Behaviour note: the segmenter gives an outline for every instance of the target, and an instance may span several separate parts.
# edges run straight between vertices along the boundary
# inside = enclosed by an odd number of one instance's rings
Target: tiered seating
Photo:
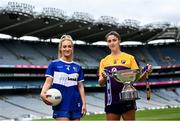
[[[25,64],[44,65],[48,65],[49,62],[57,58],[58,48],[58,44],[50,43],[32,42],[16,41],[14,40],[10,41],[4,40],[6,41],[0,41],[0,64],[14,65],[19,64]],[[156,45],[142,46],[125,47],[123,46],[121,47],[122,51],[126,52],[135,56],[141,66],[145,66],[148,62],[154,66],[165,65],[180,64],[179,47],[179,46],[175,44],[170,44],[172,45]],[[74,60],[79,63],[83,66],[87,68],[93,67],[97,68],[101,59],[110,53],[106,46],[83,45],[75,45],[75,47]]]
[[[158,65],[167,65],[178,64],[180,63],[179,59],[180,61],[180,57],[178,51],[179,53],[179,46],[174,44],[175,45],[162,45],[156,46],[152,47],[154,46],[149,47],[149,51],[150,53],[156,61],[157,61]]]
[[[174,106],[179,105],[179,101],[178,103],[177,101],[179,97],[177,95],[176,96],[174,92],[165,90],[166,89],[158,89],[160,90],[156,90],[154,93],[161,98],[162,98],[168,101],[168,105]]]
[[[39,98],[39,94],[35,94],[31,95],[27,94],[25,95],[5,95],[0,97],[0,107],[4,110],[0,110],[0,119],[13,118],[21,117],[28,114],[30,115],[34,115],[38,117],[46,116],[50,116],[51,118],[52,112],[51,107],[44,104]],[[152,97],[150,101],[146,101],[146,92],[142,90],[139,90],[139,94],[141,99],[136,101],[137,103],[138,110],[149,109],[159,108],[163,107],[180,106],[179,96],[180,92],[180,88],[170,88],[168,89],[153,89],[152,92]],[[89,113],[103,113],[104,111],[104,93],[100,92],[92,92],[90,93],[86,93],[86,95],[87,109]],[[16,113],[13,112],[16,111]]]
[[[42,43],[39,42],[35,43],[27,43],[29,47],[31,47],[38,53],[45,57],[47,61],[50,61],[56,59],[58,54],[58,45],[57,44],[47,43]]]
[[[20,59],[17,58],[15,54],[14,56],[14,53],[10,51],[9,50],[9,49],[4,46],[2,42],[0,42],[0,65],[9,65],[24,64],[29,64],[27,61]]]
[[[16,95],[12,96],[1,97],[0,101],[1,111],[0,109],[0,114],[5,117],[12,118],[18,118],[23,116],[24,115],[31,114],[37,116],[44,116],[49,115],[48,109],[50,111],[49,107],[42,103],[39,102],[41,101],[35,101],[38,99],[34,100],[33,98],[29,99],[22,96],[14,96]],[[33,100],[33,104],[32,102]],[[10,114],[12,115],[9,115]]]
[[[3,89],[29,89],[27,88],[32,89],[37,89],[41,88],[44,82],[43,80],[25,80],[27,81],[21,80],[1,80],[0,83],[0,88]]]
[[[75,58],[80,60],[79,63],[83,64],[83,66],[87,67],[85,68],[92,67],[97,67],[99,63],[98,61],[97,61],[88,54],[90,53],[86,53],[85,48],[84,50],[79,48],[80,47],[76,47],[75,45],[75,51],[74,56]]]
[[[21,60],[25,60],[26,61],[30,64],[37,65],[44,65],[48,63],[48,61],[40,54],[27,44],[22,42],[18,42],[18,43],[14,41],[11,41],[11,44],[7,43],[4,43],[4,46],[9,49],[9,51],[13,52],[13,53],[17,58],[17,59]],[[19,62],[18,64],[20,64]]]

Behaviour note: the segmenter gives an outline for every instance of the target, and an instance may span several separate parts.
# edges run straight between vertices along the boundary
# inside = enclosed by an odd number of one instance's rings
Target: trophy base
[[[131,101],[140,99],[138,95],[138,92],[136,91],[125,91],[127,92],[123,92],[119,93],[120,100],[125,101]]]

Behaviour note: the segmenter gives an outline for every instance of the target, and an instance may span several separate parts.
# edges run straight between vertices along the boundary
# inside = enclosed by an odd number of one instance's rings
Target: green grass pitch
[[[167,109],[164,109],[152,110],[138,111],[136,114],[136,121],[180,121],[180,108],[171,108]],[[105,115],[103,114],[100,114],[96,115],[90,115],[86,116],[80,120],[84,121],[101,120],[105,120]],[[42,119],[40,120],[32,120],[35,121],[55,121],[52,119]]]

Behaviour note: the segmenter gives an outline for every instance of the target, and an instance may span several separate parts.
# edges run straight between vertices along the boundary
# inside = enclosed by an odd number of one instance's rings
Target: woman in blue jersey
[[[74,48],[71,36],[69,35],[63,35],[60,40],[58,52],[58,59],[51,62],[49,65],[45,75],[46,79],[42,89],[40,95],[42,99],[47,105],[51,105],[51,104],[48,100],[46,94],[47,90],[51,88],[55,88],[59,90],[62,94],[62,100],[60,104],[56,106],[52,106],[53,112],[53,118],[57,120],[58,121],[65,121],[74,120],[79,121],[82,116],[86,113],[86,104],[84,87],[82,81],[84,81],[84,76],[83,71],[80,65],[74,62],[73,61],[73,54]]]
[[[121,118],[122,117],[124,121],[133,121],[135,120],[136,102],[134,101],[124,101],[120,100],[119,95],[120,91],[121,92],[124,85],[123,84],[116,81],[112,78],[106,78],[106,74],[104,72],[105,69],[111,72],[114,70],[133,69],[139,69],[139,68],[134,58],[135,57],[131,55],[121,51],[120,48],[120,43],[121,39],[119,34],[117,32],[113,31],[110,31],[106,36],[107,43],[110,50],[111,50],[111,54],[107,55],[106,57],[101,60],[99,70],[99,83],[102,87],[105,83],[106,84],[105,99],[105,108],[106,116],[107,120],[111,121],[114,120],[120,120]],[[152,70],[152,69],[151,65],[148,65],[147,72],[149,73],[144,72],[141,76],[141,80],[147,79],[146,78],[146,77]]]

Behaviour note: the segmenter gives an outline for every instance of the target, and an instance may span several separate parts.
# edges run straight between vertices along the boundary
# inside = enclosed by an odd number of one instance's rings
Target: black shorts
[[[131,110],[137,110],[136,103],[135,101],[125,101],[123,102],[118,104],[114,104],[106,106],[105,108],[105,112],[108,113],[112,113],[121,115]]]

